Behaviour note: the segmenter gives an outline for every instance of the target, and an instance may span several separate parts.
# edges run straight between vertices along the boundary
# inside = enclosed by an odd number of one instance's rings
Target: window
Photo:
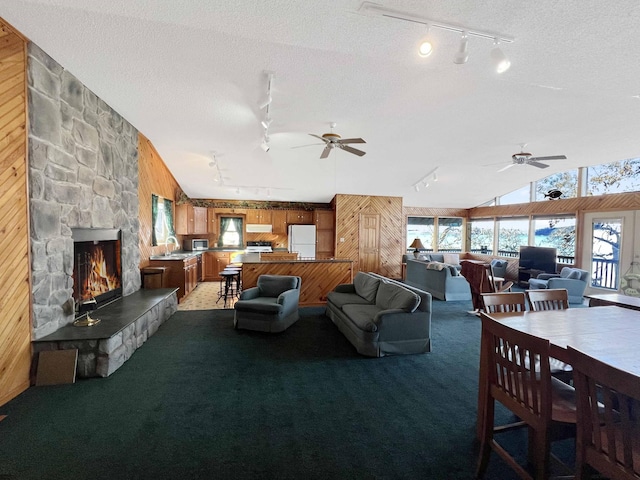
[[[407,222],[407,230],[406,243],[407,250],[411,250],[409,246],[415,238],[419,238],[426,249],[430,251],[433,249],[434,227],[435,222],[433,217],[408,217]]]
[[[152,246],[155,246],[165,244],[167,239],[171,236],[175,236],[175,233],[173,219],[173,202],[170,200],[161,198],[156,195],[152,194],[152,221],[153,225],[152,236]]]
[[[587,195],[598,195],[614,193],[620,193],[640,190],[640,158],[636,158],[612,163],[598,165],[587,168]]]
[[[535,183],[535,201],[543,201],[549,198],[548,192],[552,190],[558,190],[562,192],[562,198],[573,198],[578,196],[578,170],[571,170],[554,174],[540,180]]]
[[[491,218],[490,220],[476,220],[470,221],[470,251],[474,253],[493,254],[494,228],[494,222]]]
[[[561,216],[557,217],[537,217],[533,220],[534,230],[534,245],[542,247],[551,247],[556,248],[559,263],[574,263],[575,255],[576,227],[576,219],[572,216]]]
[[[223,247],[243,247],[243,219],[239,217],[220,217],[220,235],[218,243],[218,246]]]
[[[530,202],[531,190],[530,184],[529,184],[517,190],[504,195],[499,197],[499,205],[526,203]]]
[[[463,218],[454,218],[438,217],[438,251],[461,252],[462,250],[462,239],[463,235],[462,232]]]
[[[517,257],[519,254],[519,247],[522,245],[529,245],[528,240],[529,218],[513,218],[511,219],[500,219],[498,222],[498,254],[504,256]]]

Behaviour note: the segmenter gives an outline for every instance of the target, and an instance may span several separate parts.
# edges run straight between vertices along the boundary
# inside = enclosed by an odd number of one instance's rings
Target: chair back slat
[[[586,463],[611,479],[640,479],[640,376],[625,372],[572,348],[568,347],[569,354],[574,371],[574,381],[578,398],[577,413],[578,418],[576,464],[579,472],[584,471]]]
[[[568,297],[568,291],[565,289],[541,289],[537,290],[527,290],[526,294],[530,307],[532,311],[560,310],[569,308]]]
[[[482,300],[485,312],[490,313],[517,312],[524,311],[526,310],[526,305],[525,294],[522,292],[503,292],[499,293],[485,293],[481,295]]]

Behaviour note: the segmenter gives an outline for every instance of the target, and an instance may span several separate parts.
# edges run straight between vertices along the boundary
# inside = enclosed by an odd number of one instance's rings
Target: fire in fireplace
[[[121,247],[120,231],[109,229],[73,229],[72,234],[74,245],[73,295],[76,306],[89,305],[97,308],[112,300],[122,296]],[[81,314],[86,309],[76,308],[77,313]]]

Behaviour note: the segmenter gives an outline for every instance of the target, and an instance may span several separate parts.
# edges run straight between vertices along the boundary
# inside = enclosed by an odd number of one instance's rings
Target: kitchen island
[[[353,283],[353,261],[348,259],[319,259],[317,260],[277,260],[246,262],[242,262],[242,285],[244,289],[256,286],[258,277],[262,275],[289,275],[298,276],[302,278],[299,306],[325,306],[327,294],[333,290],[337,285],[345,283]]]

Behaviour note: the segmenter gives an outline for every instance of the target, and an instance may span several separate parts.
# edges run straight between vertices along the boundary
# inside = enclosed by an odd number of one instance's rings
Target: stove
[[[273,251],[271,242],[265,241],[247,241],[245,252],[248,253],[270,253]]]

